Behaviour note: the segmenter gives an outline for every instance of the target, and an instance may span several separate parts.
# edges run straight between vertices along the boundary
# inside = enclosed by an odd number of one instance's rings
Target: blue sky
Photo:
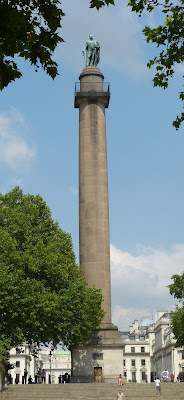
[[[89,0],[64,0],[61,5],[67,16],[63,19],[62,37],[66,41],[56,49],[55,57],[59,65],[59,76],[53,81],[40,70],[36,73],[29,63],[20,60],[19,65],[24,77],[10,85],[0,95],[0,166],[1,178],[0,191],[4,193],[19,185],[25,193],[40,194],[50,207],[54,219],[59,221],[60,226],[72,235],[76,256],[78,260],[78,110],[74,108],[74,86],[84,66],[82,50],[90,33],[101,44],[101,60],[99,67],[111,87],[111,98],[109,108],[106,112],[108,161],[110,222],[112,287],[112,320],[122,329],[127,329],[134,319],[141,321],[143,317],[154,313],[159,309],[172,309],[176,301],[169,295],[167,287],[172,273],[183,273],[184,255],[183,220],[184,188],[184,166],[183,159],[184,137],[183,126],[178,132],[171,126],[176,114],[182,111],[177,94],[181,90],[182,68],[177,67],[177,73],[166,92],[159,88],[153,88],[152,80],[154,71],[147,70],[146,62],[157,54],[154,46],[146,44],[142,31],[145,23],[154,26],[160,19],[159,13],[145,14],[143,18],[139,18],[126,7],[127,0],[117,1],[116,7],[109,7],[98,12],[88,8]]]

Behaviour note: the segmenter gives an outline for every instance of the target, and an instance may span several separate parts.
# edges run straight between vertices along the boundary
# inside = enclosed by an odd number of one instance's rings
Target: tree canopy
[[[30,344],[35,343],[37,344],[51,342],[55,345],[61,341],[68,347],[84,343],[90,332],[98,328],[104,314],[101,308],[102,296],[100,289],[89,288],[76,262],[70,234],[64,232],[52,218],[49,208],[39,195],[34,196],[29,194],[24,195],[20,188],[16,187],[5,195],[0,194],[0,280],[1,284],[0,297],[0,326],[1,338],[0,347],[15,347],[24,341]]]
[[[180,347],[180,346],[184,346],[184,273],[181,275],[173,275],[172,277],[173,283],[169,285],[170,294],[174,296],[176,298],[181,302],[181,307],[177,306],[175,312],[172,313],[172,315],[171,324],[174,335],[176,339],[176,345]]]
[[[58,32],[58,30],[61,26],[61,21],[64,14],[61,9],[59,0],[5,0],[1,0],[0,5],[0,88],[1,90],[17,78],[21,78],[22,74],[17,65],[17,56],[22,57],[26,60],[28,60],[35,66],[36,71],[40,64],[53,79],[58,73],[57,63],[53,59],[53,53],[58,43],[63,41]]]

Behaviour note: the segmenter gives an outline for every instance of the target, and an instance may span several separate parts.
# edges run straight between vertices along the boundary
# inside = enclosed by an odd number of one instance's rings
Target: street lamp
[[[50,360],[50,373],[49,380],[49,384],[51,384],[51,362],[52,352],[51,349],[49,354]]]

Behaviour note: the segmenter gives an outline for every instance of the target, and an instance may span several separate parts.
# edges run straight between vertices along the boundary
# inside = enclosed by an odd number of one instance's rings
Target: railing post
[[[91,90],[93,90],[93,86],[94,86],[94,90],[98,92],[106,92],[106,93],[110,91],[110,86],[109,82],[103,82],[103,86],[101,89],[101,83],[98,85],[99,83],[100,82],[93,81],[95,82],[90,82],[90,84],[89,84],[86,82],[83,83],[83,88],[81,91],[80,82],[75,82],[75,93],[79,93],[84,91],[87,92]],[[88,87],[89,85],[89,89],[88,91]],[[99,89],[98,91],[98,87],[99,86]]]

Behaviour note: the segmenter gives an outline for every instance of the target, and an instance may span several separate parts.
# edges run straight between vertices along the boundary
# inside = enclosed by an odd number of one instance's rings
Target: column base
[[[100,383],[104,382],[109,383],[117,383],[117,378],[121,372],[123,376],[123,349],[124,345],[117,327],[113,323],[107,324],[102,323],[99,330],[94,332],[91,334],[87,344],[82,346],[76,347],[72,349],[72,376],[71,381],[83,383],[88,382],[93,382]]]

